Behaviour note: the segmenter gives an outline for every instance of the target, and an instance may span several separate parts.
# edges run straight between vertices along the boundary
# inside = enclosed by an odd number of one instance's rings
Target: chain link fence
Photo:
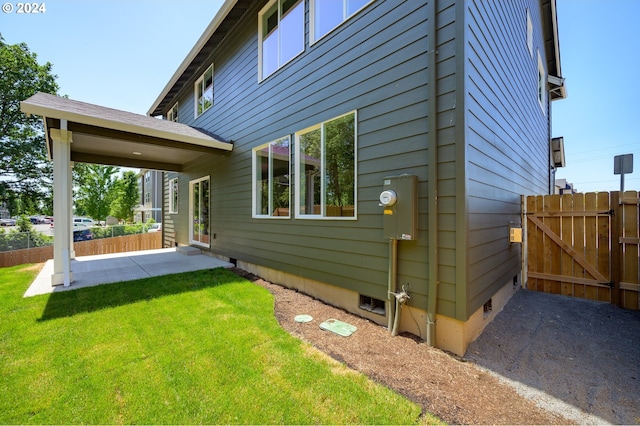
[[[39,231],[29,232],[20,232],[16,229],[8,230],[0,229],[0,252],[35,248],[53,245],[53,236],[44,233]],[[128,235],[147,233],[150,229],[155,227],[148,223],[143,224],[119,225],[103,227],[76,227],[74,230],[74,241],[83,241],[96,239],[109,238]]]

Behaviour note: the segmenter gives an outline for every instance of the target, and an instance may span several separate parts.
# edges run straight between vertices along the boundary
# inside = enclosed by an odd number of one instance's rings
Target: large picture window
[[[287,137],[258,147],[253,150],[253,189],[253,206],[254,217],[290,217],[290,138]]]
[[[208,176],[190,182],[189,185],[190,192],[189,196],[190,200],[190,210],[189,214],[190,220],[190,243],[207,247],[209,247],[210,241],[210,181]]]
[[[356,114],[353,112],[310,128],[296,134],[296,212],[298,217],[319,218],[356,218]]]
[[[178,214],[178,178],[174,178],[169,181],[169,214]]]
[[[214,101],[213,82],[213,65],[211,65],[200,78],[196,81],[194,90],[196,106],[195,104],[196,117],[200,116],[204,112],[212,106]]]
[[[304,0],[273,0],[266,5],[259,14],[259,78],[263,80],[296,56],[304,51]]]
[[[311,43],[316,41],[334,29],[361,9],[373,0],[311,0],[312,21],[312,38]]]

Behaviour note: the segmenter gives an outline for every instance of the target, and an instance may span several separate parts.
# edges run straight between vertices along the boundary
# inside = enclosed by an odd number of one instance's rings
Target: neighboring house
[[[134,222],[143,223],[151,219],[158,223],[162,222],[162,206],[163,176],[161,171],[154,170],[142,169],[138,174],[139,204],[134,210]]]
[[[148,115],[166,117],[160,120],[38,93],[21,104],[22,111],[43,116],[50,154],[54,161],[54,209],[58,218],[68,216],[69,162],[88,161],[166,171],[163,224],[164,245],[191,245],[234,262],[243,269],[311,295],[389,327],[414,333],[433,345],[460,354],[509,299],[521,281],[521,245],[509,241],[510,228],[521,226],[521,195],[553,193],[556,161],[551,148],[551,101],[565,96],[560,65],[555,0],[436,1],[348,0],[287,0],[255,1],[227,0],[151,107]],[[52,284],[72,282],[64,255],[55,258]],[[56,254],[72,251],[67,238],[57,238]],[[403,288],[410,298],[395,317],[396,292],[404,303]]]
[[[6,219],[10,218],[10,213],[7,207],[6,203],[2,202],[1,204],[0,202],[0,219]]]
[[[555,184],[555,189],[554,194],[572,194],[576,193],[573,183],[568,183],[566,179],[556,179]]]

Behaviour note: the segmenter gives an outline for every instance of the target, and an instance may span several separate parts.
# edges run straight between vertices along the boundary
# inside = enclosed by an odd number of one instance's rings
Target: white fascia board
[[[68,109],[58,108],[37,103],[33,103],[28,100],[21,102],[21,109],[23,113],[65,120],[82,124],[164,139],[228,151],[232,150],[233,145],[229,143],[220,141],[187,125],[154,118],[146,116],[88,104],[83,104],[98,109],[95,114],[90,114],[72,111]],[[138,121],[144,121],[141,124],[114,119],[104,117],[110,113],[127,115]],[[58,99],[65,103],[65,99],[53,95],[37,94]],[[170,128],[175,127],[175,132]]]

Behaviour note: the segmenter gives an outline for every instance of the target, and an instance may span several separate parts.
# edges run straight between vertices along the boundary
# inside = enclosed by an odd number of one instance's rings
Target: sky
[[[141,114],[146,113],[221,6],[223,0],[53,0],[43,2],[46,11],[36,14],[16,14],[17,2],[4,2],[2,8],[12,6],[12,13],[0,12],[0,32],[7,44],[25,42],[38,56],[39,63],[51,62],[60,87],[60,93],[73,99]],[[640,0],[557,0],[557,8],[562,75],[565,79],[568,98],[552,102],[552,137],[564,137],[566,167],[558,169],[555,178],[568,180],[580,192],[620,190],[620,176],[613,173],[615,155],[634,154],[634,172],[624,177],[624,188],[640,190],[640,111],[637,100],[640,96],[640,55],[636,54],[640,33]]]

